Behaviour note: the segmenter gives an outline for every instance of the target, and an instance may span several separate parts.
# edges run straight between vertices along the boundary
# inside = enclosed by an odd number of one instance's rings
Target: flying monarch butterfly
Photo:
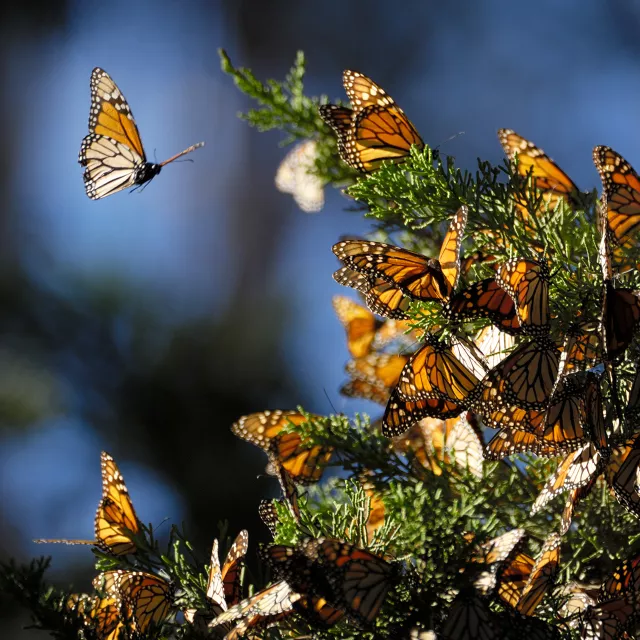
[[[275,180],[275,184],[278,190],[292,195],[296,203],[302,211],[309,213],[320,211],[324,205],[324,185],[321,179],[313,173],[315,166],[315,160],[317,156],[317,142],[313,140],[306,140],[296,145],[285,157],[277,169]]]
[[[554,210],[560,200],[564,200],[573,205],[579,204],[579,189],[571,179],[538,147],[512,130],[501,128],[498,132],[499,141],[510,161],[517,161],[517,172],[524,179],[531,175],[535,188],[544,194],[544,200],[550,210]],[[518,200],[516,205],[525,223],[527,223],[529,216],[526,200],[522,201]]]
[[[103,451],[101,455],[102,495],[95,517],[95,540],[37,539],[36,543],[53,543],[95,545],[105,552],[117,556],[122,556],[135,553],[137,548],[134,539],[140,532],[140,525],[123,478],[114,460],[108,453]]]
[[[561,536],[556,533],[551,533],[544,542],[543,546],[515,607],[517,611],[526,616],[531,616],[547,592],[552,586],[557,573],[560,559]]]
[[[515,258],[510,260],[501,267],[496,276],[496,281],[514,300],[516,313],[520,323],[522,333],[537,336],[546,336],[550,329],[550,315],[548,301],[549,271],[546,262],[526,260]]]
[[[125,619],[129,622],[133,633],[142,635],[158,629],[167,619],[171,613],[175,589],[173,584],[160,577],[140,571],[115,570],[99,574],[93,581],[94,588],[100,593],[105,593],[108,598],[113,598],[124,614]]]
[[[411,453],[423,467],[429,469],[436,475],[443,475],[443,464],[468,470],[472,475],[481,478],[483,473],[483,449],[482,442],[479,436],[470,424],[466,416],[443,420],[432,418],[424,418],[412,427],[406,434],[395,439],[393,444],[395,451],[404,454]]]
[[[295,411],[283,411],[277,410],[259,412],[242,417],[232,425],[231,430],[237,436],[259,447],[275,458],[292,477],[297,482],[304,484],[317,482],[323,473],[324,468],[331,458],[333,451],[331,447],[305,444],[299,434],[294,432],[282,433],[283,429],[289,425],[300,425],[309,421],[305,416]],[[311,420],[320,419],[320,416],[310,416]]]
[[[90,84],[91,90],[91,106],[89,120],[89,134],[83,139],[78,160],[80,164],[86,167],[83,176],[87,195],[92,199],[99,199],[130,187],[139,187],[149,181],[159,173],[164,166],[200,147],[204,146],[204,142],[197,143],[159,164],[148,163],[141,139],[130,108],[124,96],[109,75],[97,66],[92,72]]]
[[[607,146],[596,146],[593,151],[593,159],[603,184],[603,195],[606,199],[607,211],[607,226],[619,245],[631,246],[640,225],[640,178],[628,162],[619,154]]]
[[[522,331],[513,299],[492,277],[476,283],[452,297],[445,309],[445,314],[455,323],[465,319],[489,318],[499,329],[515,336]]]
[[[400,307],[400,300],[394,296],[402,293],[412,299],[426,301],[431,300],[446,302],[450,297],[457,283],[460,270],[460,250],[467,219],[467,208],[462,206],[452,220],[444,240],[437,260],[428,258],[420,254],[387,244],[369,241],[353,240],[339,242],[333,246],[333,252],[343,263],[348,270],[346,277],[351,272],[355,272],[365,277],[369,284],[383,281],[392,287],[395,308]],[[346,273],[341,270],[334,274],[335,280],[344,282]],[[358,283],[350,286],[361,289],[363,280],[358,279]],[[370,306],[374,312],[380,312]]]
[[[320,117],[335,131],[340,156],[347,165],[361,172],[369,172],[379,168],[384,160],[401,162],[408,156],[412,145],[416,145],[420,150],[424,147],[424,143],[416,130],[402,110],[386,92],[369,78],[355,71],[345,70],[343,74],[343,85],[351,103],[351,109],[334,105],[323,105],[319,107]]]

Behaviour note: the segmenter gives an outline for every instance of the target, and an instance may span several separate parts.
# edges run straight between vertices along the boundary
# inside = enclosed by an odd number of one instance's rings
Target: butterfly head
[[[134,184],[139,186],[144,184],[148,182],[161,172],[162,166],[161,164],[151,163],[144,163],[139,166],[136,170],[134,181]]]

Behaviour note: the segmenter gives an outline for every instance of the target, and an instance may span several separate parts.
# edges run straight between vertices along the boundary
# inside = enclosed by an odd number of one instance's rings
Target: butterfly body
[[[89,134],[82,140],[78,161],[85,169],[83,176],[87,196],[92,199],[99,199],[128,188],[137,188],[147,183],[160,173],[163,166],[204,145],[199,143],[190,147],[161,163],[149,163],[131,110],[124,96],[106,71],[96,67],[92,72],[90,84],[91,92],[91,106],[89,120]]]

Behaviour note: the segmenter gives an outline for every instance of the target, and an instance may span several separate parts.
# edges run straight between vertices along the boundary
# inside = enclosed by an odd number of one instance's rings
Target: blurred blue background
[[[378,416],[380,408],[338,396],[347,355],[343,331],[331,309],[331,296],[346,293],[330,277],[337,264],[329,248],[341,234],[362,234],[370,227],[338,192],[328,192],[325,209],[318,215],[305,215],[272,182],[285,150],[278,147],[282,134],[251,131],[235,114],[251,105],[220,70],[216,49],[224,46],[235,65],[251,67],[261,78],[283,78],[300,48],[308,59],[307,93],[344,98],[340,76],[345,67],[362,71],[384,87],[405,110],[427,142],[456,157],[459,166],[474,170],[477,156],[497,163],[503,159],[495,130],[511,127],[548,152],[583,190],[600,186],[590,156],[594,144],[607,144],[640,165],[640,127],[636,124],[640,91],[640,2],[539,1],[534,5],[504,1],[390,4],[386,2],[200,1],[113,2],[101,4],[56,0],[5,7],[0,26],[0,114],[3,125],[0,167],[0,558],[52,554],[54,580],[87,588],[94,560],[86,547],[34,546],[33,537],[91,537],[100,488],[99,452],[106,448],[118,461],[142,521],[182,523],[204,559],[221,520],[230,520],[230,534],[248,526],[254,543],[267,535],[255,512],[260,498],[275,491],[276,482],[263,476],[264,455],[228,432],[233,419],[251,411],[302,406],[317,413],[367,411]],[[77,153],[87,129],[90,72],[100,65],[112,75],[131,104],[149,157],[161,161],[200,139],[207,143],[186,162],[171,164],[145,190],[92,202],[85,196]],[[6,603],[0,603],[1,637],[27,638],[34,633],[19,629],[25,620]]]

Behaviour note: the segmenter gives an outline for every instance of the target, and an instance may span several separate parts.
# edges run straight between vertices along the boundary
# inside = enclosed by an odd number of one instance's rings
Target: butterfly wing
[[[115,83],[105,71],[96,67],[92,73],[90,82],[91,94],[91,104],[89,120],[89,134],[82,142],[78,162],[85,167],[84,178],[86,193],[92,199],[99,199],[153,178],[148,169],[156,165],[148,165],[141,139],[133,115],[125,98]]]
[[[123,478],[113,458],[107,452],[101,452],[102,485],[103,489],[102,498],[96,514],[95,525],[95,533],[98,546],[105,551],[117,556],[135,553],[136,547],[133,537],[140,532],[139,522]]]
[[[290,424],[299,425],[307,422],[307,418],[295,411],[264,411],[241,417],[237,422],[233,424],[231,430],[237,436],[259,447],[275,458],[298,483],[312,483],[318,481],[333,452],[332,448],[315,445],[308,445],[303,442],[301,436],[295,432],[281,433],[285,426]],[[319,417],[314,415],[312,419]]]
[[[248,547],[248,531],[242,530],[238,535],[228,553],[224,564],[221,571],[221,579],[223,584],[224,594],[224,598],[228,606],[232,606],[238,603],[241,599],[242,592],[241,585],[241,575]]]
[[[438,260],[444,277],[448,283],[450,293],[456,288],[460,273],[460,254],[464,232],[466,227],[468,216],[468,208],[462,205],[453,218],[443,241]]]
[[[524,587],[516,605],[516,610],[527,616],[532,615],[546,593],[552,586],[559,567],[561,538],[559,534],[553,532],[547,538]]]
[[[514,258],[505,263],[497,273],[496,282],[513,298],[516,308],[516,312],[522,328],[522,332],[532,335],[541,336],[548,335],[550,328],[550,313],[548,303],[549,269],[545,262],[539,262]]]
[[[355,71],[346,70],[343,74],[343,83],[347,94],[352,104],[353,116],[346,138],[343,150],[339,148],[342,158],[348,165],[357,170],[367,172],[377,169],[384,160],[401,161],[405,159],[413,143],[420,148],[424,148],[424,143],[413,125],[391,97],[380,87],[369,78]]]
[[[640,178],[629,163],[619,154],[607,146],[595,146],[593,153],[594,163],[600,175],[603,185],[603,194],[606,198],[608,227],[617,242],[622,245],[631,245],[640,225]]]
[[[445,308],[445,313],[455,324],[465,319],[488,318],[497,327],[503,331],[512,335],[520,334],[521,328],[513,299],[492,277],[478,282],[453,296]]]
[[[354,358],[359,358],[369,354],[376,334],[376,330],[379,323],[370,311],[347,297],[343,296],[334,296],[332,300],[334,310],[345,329],[347,334],[347,346],[350,353]]]
[[[554,194],[555,198],[550,203],[550,208],[554,207],[558,198],[574,199],[579,190],[573,181],[556,164],[552,159],[533,143],[519,135],[515,131],[507,129],[499,129],[498,134],[499,140],[508,158],[512,161],[517,159],[518,165],[518,173],[523,177],[527,177],[530,173],[535,181],[535,185],[538,190]]]
[[[324,184],[313,172],[315,167],[315,159],[317,155],[317,144],[315,140],[307,140],[296,145],[285,157],[277,169],[275,180],[275,185],[279,191],[291,194],[298,205],[303,211],[310,213],[320,211],[324,205]]]

